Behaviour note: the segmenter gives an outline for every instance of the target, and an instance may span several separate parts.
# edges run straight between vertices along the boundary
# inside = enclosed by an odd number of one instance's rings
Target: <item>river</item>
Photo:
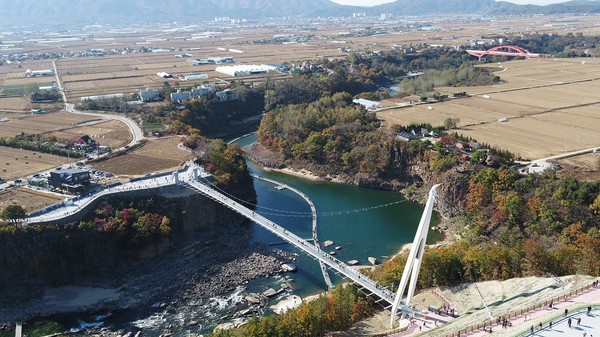
[[[360,264],[369,264],[367,257],[376,257],[380,262],[397,253],[404,244],[412,242],[423,210],[422,206],[404,199],[398,192],[385,191],[323,181],[315,181],[272,171],[266,171],[251,161],[247,161],[249,170],[252,174],[271,179],[295,187],[307,195],[314,203],[318,213],[318,237],[322,245],[328,239],[335,243],[326,250],[334,250],[334,246],[341,246],[340,250],[336,251],[336,257],[343,261],[358,260]],[[311,218],[306,216],[298,217],[296,213],[290,213],[286,216],[276,215],[277,211],[260,208],[265,207],[280,210],[310,214],[310,209],[303,199],[289,190],[277,190],[273,184],[255,179],[254,184],[257,195],[257,210],[296,234],[305,238],[311,238]],[[320,271],[318,263],[308,256],[299,255],[299,271],[294,277],[294,293],[300,296],[304,296],[320,292],[327,288]],[[281,240],[253,223],[253,239],[265,242],[281,242]],[[243,146],[249,145],[257,139],[252,135],[235,142]],[[441,234],[430,231],[428,238],[429,244],[441,240]],[[432,220],[435,226],[439,220],[439,213],[434,213]],[[386,207],[375,208],[373,207],[400,202]]]
[[[325,250],[336,252],[336,257],[342,261],[357,260],[363,265],[369,264],[367,257],[374,257],[381,262],[398,253],[402,246],[412,241],[423,209],[421,205],[406,200],[398,193],[324,181],[315,181],[272,171],[266,171],[252,162],[246,161],[251,174],[278,181],[286,185],[292,186],[306,194],[314,202],[318,216],[318,236],[321,244],[330,239],[334,244]],[[250,292],[261,292],[271,287],[278,289],[282,278],[267,278],[254,281],[240,287],[234,292],[199,303],[189,303],[176,312],[169,312],[159,307],[141,312],[115,312],[113,316],[104,321],[105,326],[131,331],[143,329],[145,336],[158,336],[167,325],[174,336],[187,336],[190,332],[201,333],[211,332],[215,325],[224,322],[223,317],[228,317],[245,307],[244,296]],[[305,239],[311,238],[311,222],[310,209],[304,199],[287,189],[276,189],[275,185],[255,178],[254,185],[257,195],[256,211]],[[294,294],[303,297],[323,292],[327,289],[318,262],[300,253],[296,262],[299,271],[287,274]],[[252,240],[270,244],[277,248],[297,253],[298,251],[255,223],[251,224]],[[92,321],[103,321],[94,317],[97,313],[93,315],[64,315],[52,318],[66,328],[85,326]],[[242,146],[250,144],[257,139],[252,135],[235,141]],[[441,234],[431,231],[427,242],[432,243],[442,239]],[[342,280],[330,271],[333,283],[338,283]],[[439,220],[439,214],[434,212],[432,221],[434,226]],[[198,322],[192,326],[181,322]],[[275,301],[286,295],[281,295],[271,302]]]

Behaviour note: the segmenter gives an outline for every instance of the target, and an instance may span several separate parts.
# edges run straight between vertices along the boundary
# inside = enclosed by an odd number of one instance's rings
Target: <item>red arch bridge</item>
[[[531,53],[527,50],[523,48],[516,46],[508,45],[506,46],[498,46],[484,51],[476,50],[466,50],[469,55],[477,57],[480,59],[487,56],[507,56],[514,57],[537,58],[542,57],[542,55],[535,53]]]

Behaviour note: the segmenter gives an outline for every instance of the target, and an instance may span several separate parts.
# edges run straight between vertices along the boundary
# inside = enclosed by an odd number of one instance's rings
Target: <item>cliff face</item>
[[[320,165],[313,162],[296,160],[287,164],[293,169],[299,171],[304,169],[321,177],[329,177],[337,182],[372,188],[399,191],[412,186],[417,187],[411,189],[413,193],[406,195],[412,200],[424,204],[427,199],[427,193],[433,184],[442,184],[438,191],[440,196],[436,208],[445,219],[458,215],[464,207],[464,202],[468,186],[468,174],[460,173],[453,169],[441,173],[430,170],[425,164],[421,163],[398,150],[389,153],[389,169],[377,177],[364,173],[360,173],[352,175],[334,170],[331,165]],[[277,155],[259,143],[255,143],[244,149],[250,159],[264,166],[277,168],[283,166]]]
[[[411,198],[418,202],[425,203],[429,189],[436,184],[442,184],[438,189],[439,197],[436,205],[436,209],[445,219],[459,215],[465,207],[465,200],[468,190],[469,178],[468,174],[460,173],[453,169],[441,173],[432,171],[414,162],[410,167],[410,175],[418,182],[416,186],[421,187],[419,195]]]
[[[158,198],[160,205],[153,211],[170,217],[172,231],[168,238],[156,241],[146,245],[142,248],[126,245],[119,241],[117,234],[79,230],[74,223],[57,225],[35,226],[0,232],[0,274],[0,294],[15,296],[29,293],[33,289],[41,290],[45,286],[92,283],[120,276],[119,271],[139,261],[154,257],[170,249],[176,248],[182,240],[197,237],[202,241],[219,240],[222,236],[239,235],[247,230],[242,224],[245,220],[240,216],[209,199],[181,188],[173,188],[168,190],[154,191],[161,194],[149,195],[145,194],[144,198]],[[139,194],[122,197],[125,201],[129,198],[139,198]],[[253,192],[243,191],[245,195],[253,195]]]

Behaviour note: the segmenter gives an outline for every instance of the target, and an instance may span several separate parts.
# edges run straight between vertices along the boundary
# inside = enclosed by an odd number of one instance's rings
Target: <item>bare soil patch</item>
[[[5,180],[12,180],[53,168],[53,167],[76,161],[75,159],[36,152],[28,150],[18,149],[0,146],[0,177]]]
[[[0,97],[0,111],[26,111],[31,109],[31,105],[30,101],[28,97],[20,96],[12,97]]]
[[[72,114],[64,111],[53,113],[49,113],[42,115],[20,114],[7,114],[6,116],[10,121],[0,123],[0,137],[12,137],[23,132],[30,134],[37,134],[55,132],[72,128],[87,121],[98,120],[98,117]]]
[[[28,214],[54,204],[62,200],[62,198],[55,195],[22,188],[16,188],[4,192],[0,192],[0,210],[11,204],[17,204],[22,206]]]
[[[93,163],[90,165],[94,168],[112,173],[116,175],[139,175],[181,167],[185,162],[193,157],[192,153],[177,148],[181,138],[175,136],[166,138],[156,139],[151,139],[139,149],[136,149],[129,153]]]
[[[600,181],[600,153],[592,153],[564,159],[556,161],[564,168],[556,173],[560,177],[566,177],[575,178],[582,181],[595,182]]]
[[[88,135],[100,145],[106,145],[112,148],[118,148],[127,144],[131,141],[132,137],[130,130],[124,123],[114,120],[109,120],[107,121],[102,120],[98,121],[91,121],[82,125],[64,129],[57,132],[53,132],[54,135],[60,138],[64,138],[70,140],[82,135]]]

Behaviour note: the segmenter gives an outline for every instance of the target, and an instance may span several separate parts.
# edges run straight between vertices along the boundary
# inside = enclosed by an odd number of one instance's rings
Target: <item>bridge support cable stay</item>
[[[423,213],[407,260],[395,298],[392,304],[390,323],[390,327],[393,328],[398,308],[404,306],[410,307],[412,298],[415,290],[421,263],[431,219],[434,204],[438,196],[437,191],[439,184],[433,186],[430,191],[426,205]],[[402,302],[402,297],[407,287],[410,278],[406,299]]]
[[[227,207],[253,221],[274,234],[290,243],[300,250],[325,264],[325,265],[341,274],[346,278],[358,284],[380,298],[391,304],[394,302],[394,293],[381,286],[355,269],[301,238],[268,219],[241,205],[228,197],[197,181],[191,180],[187,180],[183,184],[199,192],[213,200]],[[412,312],[411,308],[402,304],[398,304],[400,310]]]
[[[359,285],[392,306],[392,323],[398,310],[413,317],[415,313],[409,304],[415,289],[416,282],[434,202],[437,196],[436,189],[439,185],[434,186],[430,191],[428,200],[402,278],[401,284],[397,294],[378,284],[352,267],[337,259],[319,247],[317,235],[313,236],[314,245],[287,230],[215,189],[198,181],[207,175],[203,168],[195,165],[190,165],[179,171],[175,171],[170,174],[153,176],[108,188],[98,193],[79,198],[71,205],[64,204],[60,207],[34,215],[30,215],[22,222],[27,223],[41,223],[63,219],[81,211],[88,205],[102,196],[163,187],[177,185],[191,189],[229,208],[256,223],[318,261],[321,265],[327,284],[331,283],[327,268]],[[413,276],[409,288],[408,296],[406,301],[400,301],[408,280],[408,274],[412,271]],[[313,228],[316,228],[316,210],[310,202],[313,215]],[[307,199],[301,192],[297,191]]]
[[[306,201],[309,206],[311,210],[312,216],[312,237],[315,247],[320,248],[320,244],[317,235],[317,213],[314,204],[310,198],[305,194],[299,190],[293,187],[286,185],[288,189],[302,197]],[[333,285],[329,274],[327,270],[327,266],[320,260],[318,260],[323,277],[325,282],[330,289],[333,288]],[[254,175],[250,175],[255,179],[261,180],[277,185],[281,185],[279,182],[266,178],[261,177]]]

